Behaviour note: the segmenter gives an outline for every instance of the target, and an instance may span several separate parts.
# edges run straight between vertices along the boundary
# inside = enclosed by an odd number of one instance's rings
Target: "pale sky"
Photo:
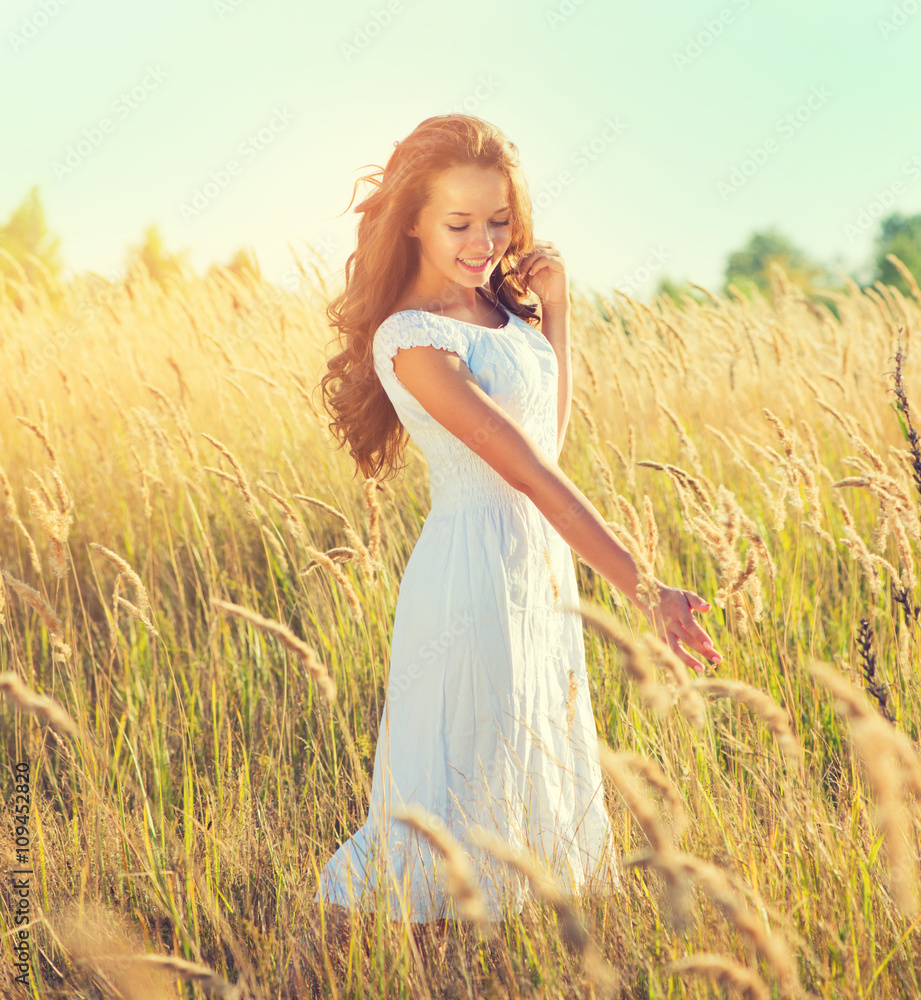
[[[5,0],[0,11],[0,222],[37,183],[69,268],[114,274],[150,223],[158,223],[168,250],[188,249],[196,270],[227,260],[240,245],[254,247],[267,277],[280,282],[293,263],[289,243],[302,255],[317,247],[334,275],[354,248],[357,213],[341,215],[366,164],[384,165],[394,145],[426,117],[459,109],[491,121],[516,143],[535,205],[535,235],[554,242],[568,262],[572,284],[609,294],[614,286],[644,297],[662,274],[718,288],[727,254],[743,245],[753,230],[775,225],[808,253],[863,277],[880,214],[921,212],[921,57],[921,5],[915,0],[772,0],[566,0],[447,3],[430,0],[349,0],[320,4],[280,0],[164,0],[154,5],[111,0]]]

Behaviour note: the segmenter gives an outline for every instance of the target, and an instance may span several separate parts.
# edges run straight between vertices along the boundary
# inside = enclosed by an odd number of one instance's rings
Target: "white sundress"
[[[376,750],[367,820],[325,864],[314,901],[322,899],[350,908],[370,909],[377,885],[389,898],[391,919],[464,919],[447,887],[444,858],[425,838],[391,813],[417,802],[461,843],[469,858],[491,921],[519,911],[530,888],[528,880],[467,839],[466,830],[476,825],[532,853],[571,898],[580,892],[609,893],[620,887],[611,826],[605,805],[594,717],[591,709],[580,615],[562,611],[562,603],[579,606],[572,551],[533,503],[430,415],[398,379],[391,363],[397,349],[429,344],[458,354],[483,390],[553,459],[556,455],[558,367],[554,350],[542,333],[511,312],[506,326],[494,329],[420,310],[404,310],[388,316],[374,332],[374,368],[403,425],[428,460],[432,506],[402,576],[394,618],[387,689]]]

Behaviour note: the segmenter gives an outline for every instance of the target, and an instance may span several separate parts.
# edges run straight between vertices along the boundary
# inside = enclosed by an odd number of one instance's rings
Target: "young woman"
[[[344,349],[329,361],[321,384],[332,430],[365,476],[387,479],[395,472],[409,433],[428,460],[432,506],[402,577],[394,619],[388,685],[377,745],[367,821],[326,863],[315,899],[358,908],[379,886],[390,895],[391,912],[422,923],[458,915],[446,886],[444,859],[393,812],[415,802],[439,819],[470,855],[491,920],[501,919],[504,907],[520,908],[528,885],[467,838],[476,825],[540,856],[570,893],[618,888],[613,839],[604,799],[580,616],[562,609],[579,603],[571,549],[654,620],[638,591],[638,568],[598,512],[557,465],[571,408],[568,277],[563,259],[553,243],[532,238],[529,199],[514,145],[497,128],[473,116],[445,115],[425,119],[393,152],[385,169],[366,177],[377,189],[354,209],[362,213],[355,250],[345,264],[346,290],[327,307]],[[722,658],[692,614],[711,607],[695,593],[657,583],[659,604],[654,616],[659,634],[688,666],[703,669],[687,647],[716,662]]]

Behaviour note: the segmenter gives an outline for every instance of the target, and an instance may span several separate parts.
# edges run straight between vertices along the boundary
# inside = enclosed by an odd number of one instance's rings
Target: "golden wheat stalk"
[[[57,732],[69,735],[77,735],[78,731],[76,723],[59,703],[46,696],[37,694],[24,684],[19,675],[13,672],[0,673],[0,690],[12,704],[24,711],[35,715]]]
[[[598,386],[598,380],[595,371],[588,354],[584,349],[580,349],[578,353],[585,367],[591,381],[593,392],[597,392]]]
[[[679,439],[680,450],[687,455],[696,476],[704,479],[704,473],[699,454],[696,448],[676,414],[666,404],[659,402],[659,408],[666,416],[673,426]]]
[[[642,643],[628,634],[615,619],[600,608],[581,598],[579,605],[575,606],[564,603],[562,607],[563,612],[578,613],[586,623],[595,628],[612,640],[620,655],[620,663],[627,675],[633,679],[644,703],[656,712],[663,712],[672,701],[669,690],[658,684],[654,669]]]
[[[816,396],[816,403],[837,422],[848,435],[854,434],[853,422],[853,418],[849,417],[846,418],[842,413],[819,396]]]
[[[741,681],[729,679],[701,678],[690,682],[697,691],[716,697],[726,697],[744,705],[763,720],[770,730],[790,762],[794,764],[798,770],[802,770],[804,759],[803,751],[796,739],[792,730],[790,716],[787,710],[779,705],[770,695],[759,689]]]
[[[616,497],[616,492],[614,478],[612,471],[604,458],[597,449],[590,445],[588,445],[593,469],[604,481],[606,491],[609,498]]]
[[[613,990],[619,982],[619,975],[605,960],[592,940],[575,910],[550,875],[538,866],[534,857],[526,850],[517,850],[502,838],[479,827],[470,830],[471,840],[529,880],[533,891],[539,898],[553,907],[557,915],[561,938],[566,945],[575,949],[580,956],[584,967],[596,984],[606,990]]]
[[[369,520],[370,552],[372,560],[375,564],[381,565],[380,561],[381,555],[381,508],[377,493],[382,488],[372,476],[364,481],[365,498],[369,511]]]
[[[914,567],[915,558],[903,520],[900,518],[893,521],[893,533],[895,537],[897,551],[901,568],[901,581],[905,589],[911,592],[917,587],[917,580]]]
[[[675,685],[678,700],[691,722],[696,726],[704,726],[706,719],[706,705],[701,695],[692,685],[688,666],[675,654],[669,646],[655,635],[648,633],[641,637],[642,644],[651,660],[659,665]]]
[[[141,480],[141,489],[144,506],[145,519],[149,522],[152,517],[152,511],[150,501],[150,494],[148,484],[148,472],[136,449],[132,444],[130,451],[136,463]]]
[[[642,791],[635,779],[625,770],[626,766],[636,767],[636,761],[639,755],[626,752],[615,753],[604,741],[599,739],[598,746],[600,763],[605,773],[611,778],[642,830],[654,852],[658,854],[667,854],[673,850],[673,841],[666,828],[662,826],[651,801]]]
[[[903,482],[899,481],[893,477],[879,471],[865,468],[863,476],[847,477],[832,484],[834,488],[858,487],[867,489],[875,495],[880,505],[880,520],[873,537],[873,545],[881,552],[885,542],[889,521],[900,524],[895,530],[917,541],[921,541],[921,523],[916,505],[912,498],[908,482],[903,469]]]
[[[634,541],[639,542],[642,537],[640,522],[638,515],[632,504],[624,496],[616,495],[615,498],[626,521],[626,532],[631,535]]]
[[[110,660],[114,655],[114,650],[118,634],[118,614],[121,584],[124,577],[124,573],[117,573],[113,588],[112,601],[112,617],[109,624]]]
[[[91,542],[90,547],[96,549],[118,568],[127,578],[135,589],[137,600],[137,606],[140,613],[146,616],[150,614],[150,604],[146,589],[138,574],[134,571],[124,558],[101,544],[96,542]]]
[[[211,472],[235,486],[239,484],[236,476],[218,468],[204,465],[201,467],[205,471]]]
[[[282,387],[278,382],[262,372],[255,369],[237,365],[230,366],[235,370],[250,374],[279,391],[283,391]]]
[[[655,548],[657,535],[654,520],[651,526],[652,535],[644,540],[638,515],[632,505],[626,498],[615,493],[614,495],[627,521],[627,525],[620,525],[615,522],[607,522],[634,560],[638,573],[637,597],[653,615],[660,604],[659,582],[655,576],[653,562],[655,558]]]
[[[208,966],[192,962],[173,956],[146,954],[123,955],[115,954],[88,954],[78,959],[79,964],[85,964],[142,965],[156,971],[173,974],[184,980],[194,983],[208,992],[232,1000],[240,1000],[242,994],[240,988],[230,984]]]
[[[32,431],[39,439],[46,449],[54,465],[58,465],[58,458],[45,430],[41,427],[27,418],[22,416],[16,415],[17,420]]]
[[[58,504],[54,503],[42,484],[42,491],[38,492],[28,487],[25,488],[33,515],[51,542],[51,559],[52,569],[56,578],[63,579],[67,574],[66,544],[72,520],[73,503],[60,476],[55,475],[58,498]]]
[[[7,515],[20,531],[29,547],[29,558],[37,575],[41,577],[42,563],[38,556],[38,551],[28,529],[21,521],[16,506],[16,499],[13,495],[13,489],[1,466],[0,469],[0,481],[3,485],[3,493]]]
[[[258,523],[264,511],[256,498],[253,494],[241,464],[229,449],[222,443],[206,432],[200,432],[204,437],[226,457],[233,470],[233,481],[243,496],[247,512],[252,519]]]
[[[628,809],[637,821],[651,847],[649,852],[626,862],[627,866],[634,864],[650,864],[659,872],[665,883],[664,895],[667,913],[675,930],[680,933],[687,929],[690,921],[691,903],[691,882],[682,866],[678,863],[671,832],[659,822],[652,802],[624,766],[632,762],[629,757],[616,753],[600,738],[598,744],[599,759],[602,770],[611,780],[623,798]]]
[[[675,485],[680,504],[686,517],[691,516],[690,509],[692,505],[697,508],[696,514],[709,518],[714,511],[714,507],[708,496],[704,485],[696,478],[685,470],[677,466],[646,460],[635,462],[637,466],[649,467],[657,471],[665,471]]]
[[[684,805],[677,789],[657,761],[630,750],[623,750],[614,753],[609,762],[616,766],[626,766],[637,770],[648,784],[662,793],[663,800],[667,806],[674,827],[677,833],[684,828],[687,819]],[[605,744],[606,749],[611,752],[609,747]]]
[[[39,615],[49,632],[53,648],[56,652],[56,658],[69,658],[71,654],[71,648],[64,640],[63,623],[50,605],[35,589],[14,577],[5,570],[0,570],[4,578],[21,599],[31,606]]]
[[[654,572],[658,546],[658,529],[651,500],[648,495],[644,495],[644,509],[646,528],[647,561]]]
[[[182,406],[176,404],[169,395],[158,387],[142,379],[141,384],[150,391],[171,415],[176,422],[187,449],[193,461],[195,460],[194,452],[190,447],[191,439],[185,441],[185,432]],[[173,359],[168,359],[173,365],[178,374],[178,367]],[[184,385],[180,372],[179,374],[180,385]]]
[[[283,497],[261,480],[257,480],[256,483],[257,488],[261,489],[271,497],[281,509],[284,517],[291,527],[296,536],[306,543],[309,539],[302,521],[298,516],[295,510],[288,500]]]
[[[668,975],[679,975],[687,973],[704,977],[730,989],[749,1000],[770,1000],[770,991],[767,985],[757,972],[742,965],[727,956],[712,954],[696,954],[671,963],[664,969]]]
[[[317,684],[324,698],[331,704],[336,696],[336,685],[310,646],[296,636],[282,623],[266,618],[251,610],[239,605],[212,597],[211,603],[222,610],[248,621],[263,630],[273,635],[300,658],[311,676]]]
[[[610,440],[605,440],[605,444],[613,451],[620,464],[622,467],[627,478],[628,485],[630,485],[629,479],[630,475],[630,467],[627,459],[619,447]]]
[[[843,396],[847,396],[847,390],[841,379],[833,373],[829,371],[823,371],[819,373],[821,377],[826,379],[836,386]]]
[[[628,423],[628,434],[627,455],[629,470],[629,475],[635,475],[634,468],[636,464],[636,430],[633,423]]]
[[[680,863],[702,887],[710,897],[726,914],[731,923],[748,936],[757,949],[768,963],[781,986],[785,996],[802,997],[802,987],[796,963],[785,940],[764,927],[755,915],[731,886],[723,871],[718,867],[686,853],[679,856]]]
[[[920,908],[918,863],[908,842],[911,826],[902,797],[905,784],[921,796],[921,761],[911,741],[875,710],[864,695],[841,674],[825,663],[812,659],[808,664],[810,672],[828,688],[837,700],[836,710],[849,721],[854,742],[864,762],[877,801],[878,819],[886,844],[890,867],[890,882],[898,905],[906,916],[915,916]]]
[[[126,608],[132,616],[142,623],[147,630],[153,635],[160,639],[160,634],[149,617],[142,612],[137,606],[126,599],[119,596],[115,599],[117,604]]]
[[[350,544],[359,554],[360,561],[364,575],[369,583],[373,584],[377,571],[382,568],[377,558],[373,557],[346,516],[342,513],[329,505],[314,498],[301,494],[293,494],[294,498],[317,506],[338,518],[343,523],[343,529]],[[317,558],[314,554],[313,558]]]
[[[0,466],[0,485],[2,485],[4,500],[8,517],[13,521],[18,520],[18,514],[15,499],[10,482],[2,466]]]
[[[752,618],[756,622],[761,620],[763,612],[760,581],[756,572],[759,561],[764,561],[770,570],[772,589],[774,582],[774,566],[766,547],[753,522],[742,510],[731,491],[720,484],[717,491],[717,510],[715,519],[710,515],[689,515],[687,526],[702,538],[717,563],[720,585],[714,598],[716,605],[729,608],[733,621],[741,633],[749,630],[749,617],[740,595],[743,589],[749,592],[753,603]],[[753,543],[749,548],[744,566],[736,549],[736,543],[741,536]]]
[[[921,291],[915,278],[907,267],[895,254],[887,253],[885,258],[889,261],[896,267],[908,285],[913,295],[918,302],[921,303]]]
[[[871,553],[865,542],[856,529],[856,525],[852,514],[847,506],[843,501],[839,501],[838,506],[843,516],[845,536],[842,540],[849,551],[853,560],[857,561],[863,570],[869,586],[871,597],[875,598],[879,593],[881,586],[881,580],[876,571],[876,564],[886,567],[894,578],[899,578],[899,573],[891,564],[881,556]]]
[[[476,884],[475,875],[469,856],[458,841],[447,830],[440,819],[431,815],[421,805],[413,804],[392,812],[393,817],[403,822],[421,834],[444,858],[448,892],[457,900],[459,913],[464,917],[482,923],[486,917],[485,903]]]
[[[325,552],[326,556],[332,559],[340,561],[346,561],[360,558],[359,553],[355,550],[348,547],[343,546],[330,549]],[[308,573],[313,567],[321,565],[319,561],[315,559],[311,559],[299,572],[303,575]]]
[[[600,440],[598,430],[595,422],[587,405],[577,397],[573,395],[572,402],[585,422],[590,439],[596,447],[600,447]]]
[[[311,562],[299,571],[299,575],[305,574],[313,563],[317,563],[327,570],[340,585],[344,592],[353,616],[356,621],[362,621],[364,616],[360,600],[348,578],[331,557],[307,544],[306,549],[311,558]]]

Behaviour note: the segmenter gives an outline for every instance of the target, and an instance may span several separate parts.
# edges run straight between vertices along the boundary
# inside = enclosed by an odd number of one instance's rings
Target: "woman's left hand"
[[[565,262],[555,245],[549,241],[535,241],[535,249],[520,261],[518,271],[524,278],[526,286],[537,294],[544,308],[569,304],[569,281]]]

